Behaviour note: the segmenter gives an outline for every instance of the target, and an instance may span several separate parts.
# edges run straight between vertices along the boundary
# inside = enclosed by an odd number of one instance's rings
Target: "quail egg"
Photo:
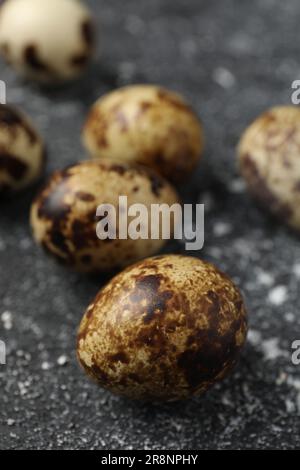
[[[178,196],[171,186],[159,176],[146,168],[110,161],[100,161],[92,160],[80,163],[64,170],[56,172],[34,202],[31,211],[31,222],[35,240],[58,259],[72,266],[79,271],[87,272],[108,271],[128,265],[137,260],[156,253],[164,245],[165,241],[160,235],[156,240],[146,236],[138,238],[130,237],[129,230],[125,229],[125,234],[120,234],[128,213],[129,225],[135,218],[129,214],[129,209],[132,205],[141,204],[147,209],[146,215],[142,215],[139,224],[146,226],[151,210],[151,204],[164,204],[171,205],[178,202]],[[110,215],[104,213],[109,207],[115,209],[116,215],[115,219],[113,212],[108,210]],[[102,230],[98,229],[102,219],[104,226]],[[100,206],[106,210],[101,213],[97,212]],[[118,224],[122,213],[122,227]],[[151,223],[148,224],[150,236]],[[109,226],[105,235],[106,226]]]
[[[96,102],[89,114],[83,130],[83,141],[90,154],[95,157],[117,158],[127,162],[137,162],[153,168],[169,180],[175,182],[182,181],[190,175],[195,168],[203,152],[204,140],[202,126],[195,113],[182,97],[161,87],[150,85],[135,85],[119,89],[108,94]]]
[[[0,104],[0,193],[18,191],[28,186],[39,178],[43,170],[45,158],[45,149],[44,142],[27,117],[17,109],[8,105]]]
[[[247,129],[242,138],[238,148],[240,169],[250,191],[259,203],[280,219],[296,230],[300,231],[300,158],[299,154],[300,138],[300,109],[292,106],[278,106],[264,113]]]
[[[0,50],[8,63],[19,73],[37,81],[47,83],[58,82],[75,78],[84,70],[92,54],[94,30],[90,12],[86,6],[78,0],[9,0],[2,5],[0,13]]]
[[[97,381],[99,385],[115,393],[135,399],[174,401],[203,393],[216,382],[224,378],[235,365],[247,335],[247,315],[241,294],[229,278],[212,265],[193,257],[174,255],[164,255],[144,260],[120,273],[101,290],[84,315],[78,332],[77,355],[80,363],[89,376]]]

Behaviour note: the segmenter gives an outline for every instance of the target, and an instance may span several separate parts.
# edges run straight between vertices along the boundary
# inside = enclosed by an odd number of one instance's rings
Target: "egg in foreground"
[[[202,126],[198,118],[192,109],[180,95],[158,86],[150,85],[133,85],[116,90],[99,99],[92,108],[89,114],[83,130],[83,141],[88,151],[93,157],[119,159],[126,162],[140,163],[154,169],[169,180],[175,182],[179,182],[189,177],[197,165],[203,152],[204,138]]]
[[[260,204],[280,220],[300,232],[300,156],[299,152],[300,144],[300,109],[293,106],[278,106],[264,113],[251,124],[242,137],[239,145],[238,152],[240,170],[247,184],[249,191]]]
[[[117,162],[101,160],[102,161],[85,161],[61,171],[55,172],[34,202],[31,211],[31,223],[35,240],[58,260],[70,266],[79,271],[86,272],[109,271],[126,266],[140,259],[157,253],[167,241],[161,238],[153,239],[143,239],[121,238],[118,224],[116,228],[115,239],[109,237],[105,241],[98,238],[97,227],[100,219],[97,215],[97,208],[101,205],[111,205],[117,213],[127,210],[118,196],[127,197],[127,207],[137,204],[143,204],[147,210],[146,215],[142,217],[141,225],[148,223],[148,215],[152,204],[166,204],[170,206],[178,201],[178,195],[169,183],[152,171],[144,167],[128,165]],[[149,223],[149,236],[152,227]],[[134,218],[128,217],[129,222]],[[111,225],[116,224],[113,220]]]
[[[86,5],[78,0],[9,0],[2,5],[0,12],[0,50],[2,55],[15,70],[22,75],[42,83],[55,83],[75,78],[83,72],[91,57],[94,47],[94,28],[90,12]]]
[[[216,382],[224,378],[236,364],[241,349],[246,339],[247,329],[247,315],[241,294],[229,278],[212,265],[195,258],[176,255],[167,255],[147,259],[127,269],[118,275],[102,289],[87,310],[82,320],[78,335],[77,352],[79,361],[86,373],[103,387],[114,393],[126,396],[133,399],[172,401],[182,399],[205,392]]]
[[[0,193],[11,193],[19,191],[27,187],[36,181],[40,177],[44,167],[45,159],[45,146],[41,137],[27,116],[14,107],[8,105],[0,104]]]

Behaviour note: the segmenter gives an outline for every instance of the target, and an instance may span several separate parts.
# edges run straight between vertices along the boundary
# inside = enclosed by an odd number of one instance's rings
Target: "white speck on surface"
[[[232,232],[232,227],[229,223],[223,222],[218,222],[214,225],[213,229],[214,235],[218,237],[221,237],[227,235]]]
[[[257,346],[261,343],[262,340],[262,336],[260,332],[252,329],[250,329],[248,333],[248,340],[252,345]]]
[[[287,398],[285,401],[286,409],[287,413],[292,414],[295,412],[296,408],[295,404],[291,399]]]
[[[27,394],[28,390],[29,383],[27,382],[18,382],[18,386],[20,393],[21,396],[25,396]]]
[[[291,323],[295,321],[295,315],[293,313],[289,312],[285,314],[285,317],[286,321],[290,322]]]
[[[236,81],[235,77],[231,71],[223,67],[217,67],[213,72],[213,80],[219,85],[225,89],[227,89],[231,88],[235,85]]]
[[[218,259],[220,258],[222,254],[222,250],[220,248],[216,247],[212,247],[207,249],[208,254],[214,258],[214,259]]]
[[[292,269],[293,274],[298,278],[300,279],[300,263],[298,263],[294,265]]]
[[[8,419],[7,422],[8,427],[9,426],[13,426],[15,424],[15,420],[13,419]]]
[[[276,380],[276,385],[279,386],[285,383],[286,383],[287,379],[288,378],[287,373],[282,371],[279,375],[277,379]]]
[[[259,268],[256,272],[257,280],[258,284],[265,286],[271,286],[274,284],[275,280],[273,276],[269,273],[260,269]]]
[[[231,193],[238,194],[245,192],[246,188],[246,184],[244,180],[241,178],[237,178],[233,180],[232,180],[229,186],[229,189]]]
[[[253,248],[251,243],[244,239],[240,238],[241,239],[236,239],[233,244],[233,247],[235,251],[239,254],[243,255],[244,257],[251,256],[251,255],[253,252]]]
[[[275,287],[269,292],[268,299],[271,304],[275,306],[280,306],[284,304],[288,298],[288,290],[285,286],[281,285]]]
[[[22,238],[20,241],[20,248],[23,250],[28,250],[32,245],[32,240],[29,238]]]
[[[42,370],[46,371],[50,369],[51,369],[51,364],[49,362],[45,361],[46,362],[43,362],[41,366]]]
[[[261,349],[264,355],[264,359],[267,361],[270,360],[274,360],[280,357],[287,357],[289,356],[289,352],[281,349],[279,343],[279,338],[271,338],[263,341],[261,345]]]
[[[4,311],[6,312],[2,313],[1,318],[3,325],[4,329],[7,330],[11,330],[13,325],[12,314],[12,313],[8,311]]]
[[[248,333],[248,341],[255,347],[262,352],[266,361],[276,359],[280,357],[289,357],[289,352],[281,349],[279,345],[279,338],[270,338],[264,340],[260,332],[256,330],[250,329]]]
[[[287,384],[299,392],[300,392],[300,379],[294,378],[294,377],[290,375],[287,379]]]
[[[57,360],[57,364],[60,366],[64,366],[68,363],[68,359],[66,355],[64,355],[60,356]]]

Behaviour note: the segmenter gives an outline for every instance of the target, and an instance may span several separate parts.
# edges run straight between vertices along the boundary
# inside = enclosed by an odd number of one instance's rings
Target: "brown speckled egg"
[[[97,207],[103,204],[109,204],[116,208],[116,214],[126,210],[124,205],[119,206],[119,196],[127,196],[127,203],[128,207],[134,204],[144,204],[149,210],[151,204],[172,204],[178,201],[178,196],[171,186],[163,179],[147,168],[102,160],[103,161],[86,161],[61,171],[56,172],[34,202],[31,211],[31,222],[35,240],[61,261],[71,265],[77,270],[86,272],[107,271],[126,266],[135,261],[158,252],[164,244],[166,240],[158,239],[120,239],[118,224],[115,239],[100,240],[97,235],[97,226],[100,220],[96,215]]]
[[[37,180],[40,176],[44,166],[45,156],[45,147],[43,141],[27,117],[17,109],[7,105],[0,104],[0,193],[18,191],[28,186]]]
[[[247,317],[241,294],[229,278],[212,265],[195,258],[176,255],[166,255],[147,259],[127,269],[118,275],[101,290],[84,315],[79,329],[77,352],[80,363],[89,376],[94,379],[103,387],[115,393],[135,399],[174,401],[203,393],[216,382],[224,378],[235,365],[247,335]]]
[[[83,140],[86,147],[92,156],[97,157],[117,158],[127,162],[137,162],[153,168],[169,180],[175,182],[183,180],[194,170],[203,152],[204,140],[201,123],[189,105],[177,94],[160,87],[151,85],[136,85],[125,87],[108,94],[95,103],[87,119],[83,132]]]
[[[292,106],[280,106],[269,110],[263,114],[247,129],[242,138],[238,148],[240,169],[250,191],[260,204],[294,229],[300,231],[300,109]]]
[[[53,0],[49,1],[33,0],[11,0],[4,3],[0,12],[0,51],[8,63],[19,73],[39,82],[54,83],[75,78],[84,70],[93,52],[93,25],[90,12],[86,5],[78,0]]]

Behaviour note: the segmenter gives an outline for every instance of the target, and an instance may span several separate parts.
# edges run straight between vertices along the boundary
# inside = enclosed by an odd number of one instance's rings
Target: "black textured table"
[[[291,103],[291,82],[300,77],[299,23],[300,5],[298,0],[208,1],[151,0],[113,1],[95,0],[90,2],[99,24],[102,56],[82,81],[60,89],[44,91],[20,80],[1,63],[0,79],[7,82],[8,101],[21,107],[31,115],[47,140],[49,149],[48,173],[85,157],[78,135],[88,108],[98,96],[118,86],[139,82],[156,82],[181,92],[193,103],[204,123],[207,137],[205,160],[182,193],[186,202],[204,201],[207,206],[205,247],[199,256],[214,262],[233,277],[245,294],[250,316],[250,335],[238,368],[232,376],[201,398],[174,405],[143,405],[113,396],[91,384],[79,368],[75,356],[76,330],[84,310],[106,279],[87,278],[60,267],[37,248],[31,237],[28,219],[30,203],[34,194],[34,189],[10,201],[0,201],[0,339],[5,340],[8,349],[7,366],[0,366],[0,448],[53,449],[159,449],[300,448],[300,366],[293,365],[291,359],[291,343],[300,336],[299,288],[300,280],[300,239],[258,210],[245,191],[236,171],[235,146],[244,127],[263,110],[275,104]],[[183,252],[183,245],[173,244],[166,250]]]

